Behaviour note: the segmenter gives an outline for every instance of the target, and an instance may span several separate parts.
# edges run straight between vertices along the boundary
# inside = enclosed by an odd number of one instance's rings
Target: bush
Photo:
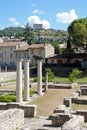
[[[1,95],[0,98],[0,102],[16,102],[16,96],[12,95],[11,95],[5,94],[7,95]]]
[[[52,70],[48,68],[45,70],[48,74],[48,82],[53,81],[54,77],[54,73],[51,71]]]
[[[75,67],[69,75],[69,79],[72,83],[73,82],[78,78],[81,76],[82,73],[83,72],[78,69],[76,68]]]
[[[31,97],[35,92],[35,91],[30,89],[29,92]],[[23,88],[22,93],[24,96],[24,90]]]

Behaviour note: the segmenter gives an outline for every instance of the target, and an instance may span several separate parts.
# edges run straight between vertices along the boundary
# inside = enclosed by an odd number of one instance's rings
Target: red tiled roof
[[[24,42],[0,42],[0,46],[4,46],[2,47],[7,46],[11,46],[22,45],[26,43]]]
[[[28,47],[30,48],[43,48],[49,44],[45,43],[42,43],[44,44],[33,44]]]
[[[28,48],[34,49],[32,48],[36,49],[40,48],[44,48],[49,44],[44,43],[42,44],[33,44],[29,45],[27,44],[15,50],[16,51],[24,51],[30,49]]]

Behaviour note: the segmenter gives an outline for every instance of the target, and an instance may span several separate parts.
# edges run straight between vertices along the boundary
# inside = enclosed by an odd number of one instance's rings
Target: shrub
[[[72,83],[73,82],[78,78],[81,76],[82,73],[83,72],[78,69],[76,68],[75,67],[69,75],[69,79]]]
[[[15,102],[16,100],[16,96],[12,95],[4,94],[6,95],[1,95],[0,98],[0,102]]]
[[[32,96],[35,92],[35,91],[30,89],[29,94],[30,92],[30,96]],[[24,90],[23,88],[22,93],[24,96]]]
[[[51,71],[52,70],[48,68],[45,70],[48,74],[48,82],[52,81],[54,78],[54,73]]]

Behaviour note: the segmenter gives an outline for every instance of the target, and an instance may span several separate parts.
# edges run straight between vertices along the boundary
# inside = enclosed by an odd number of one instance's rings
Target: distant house
[[[67,60],[65,56],[60,54],[55,54],[55,55],[48,57],[47,62],[49,64],[55,64],[60,65],[64,63],[66,63]]]
[[[27,43],[23,42],[0,42],[0,66],[5,66],[6,65],[10,67],[15,67],[16,65],[16,61],[14,53],[14,50],[19,48],[23,46],[25,46],[23,45]]]
[[[21,59],[29,58],[31,60],[31,64],[33,65],[37,64],[37,60],[33,58],[35,57],[33,56],[37,56],[42,58],[43,59],[43,63],[45,63],[47,58],[50,56],[55,54],[55,50],[53,46],[50,44],[42,43],[44,44],[38,44],[26,45],[20,48],[15,50],[14,53],[15,51],[16,58],[23,58]]]
[[[77,53],[73,54],[67,55],[60,54],[56,54],[52,56],[48,57],[47,62],[49,64],[54,64],[59,65],[68,64],[66,65],[71,66],[76,67],[74,66],[80,67],[87,68],[87,53]]]

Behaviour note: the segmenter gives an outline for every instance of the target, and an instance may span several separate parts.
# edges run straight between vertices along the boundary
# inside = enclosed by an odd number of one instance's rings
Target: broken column
[[[24,60],[20,59],[17,59],[17,69],[16,82],[16,101],[18,102],[22,102],[22,61]]]

